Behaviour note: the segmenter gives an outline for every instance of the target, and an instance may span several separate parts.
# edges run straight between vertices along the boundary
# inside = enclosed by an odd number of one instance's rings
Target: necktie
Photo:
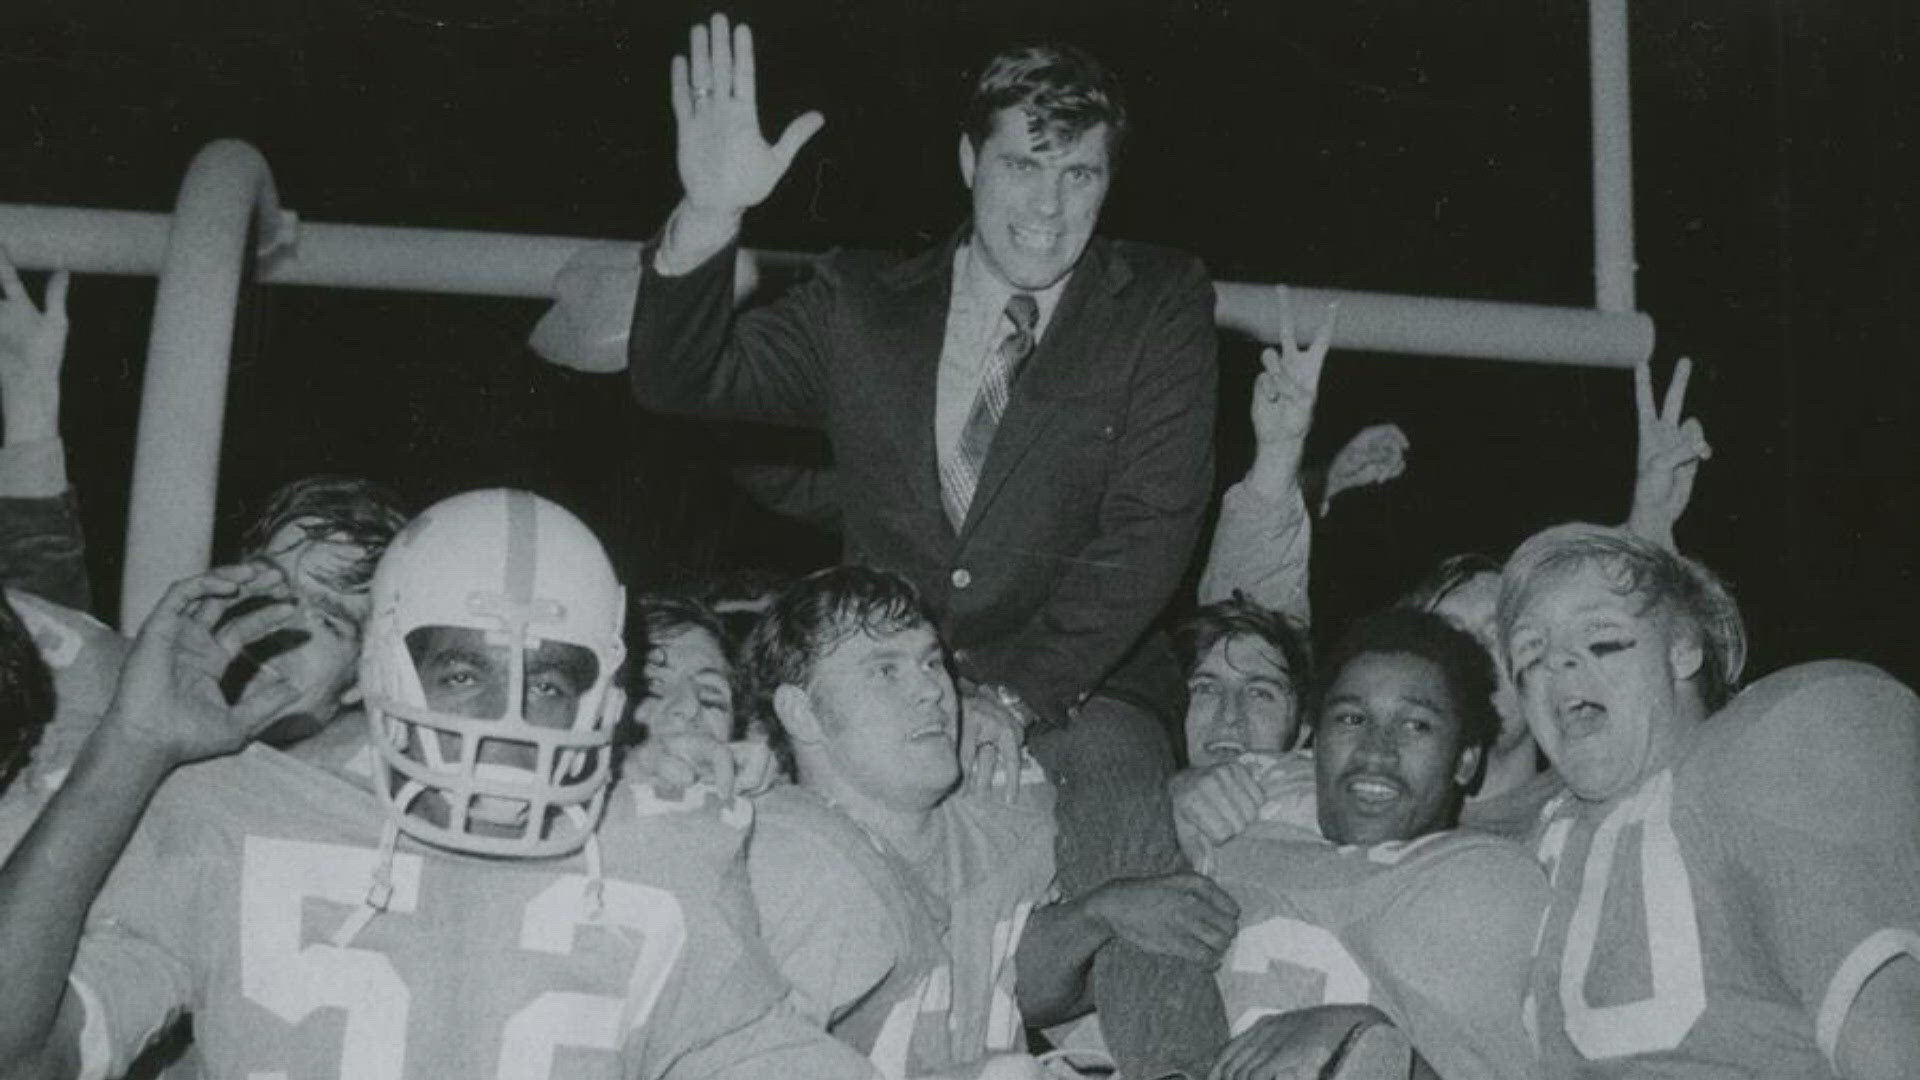
[[[988,359],[980,387],[963,428],[956,451],[942,466],[942,491],[945,508],[953,527],[958,530],[966,518],[995,431],[1009,401],[1009,391],[1021,364],[1035,347],[1034,331],[1038,314],[1037,300],[1029,293],[1013,293],[1003,313],[1011,328]]]

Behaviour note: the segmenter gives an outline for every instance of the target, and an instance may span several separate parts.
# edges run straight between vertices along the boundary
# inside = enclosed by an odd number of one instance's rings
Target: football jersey
[[[1871,973],[1902,953],[1920,960],[1920,708],[1911,692],[1876,669],[1844,661],[1796,666],[1758,681],[1691,733],[1672,764],[1610,803],[1585,803],[1569,796],[1550,807],[1538,851],[1553,880],[1553,903],[1542,929],[1528,1006],[1548,1073],[1552,1077],[1830,1078],[1839,1033],[1855,997]]]
[[[991,1052],[1022,1049],[1023,1026],[1014,995],[1014,954],[1029,911],[1051,889],[1053,832],[1051,817],[1028,805],[1008,806],[992,799],[954,795],[936,810],[943,840],[926,867],[917,869],[841,811],[802,788],[782,788],[757,799],[757,829],[750,860],[765,936],[806,1011],[826,1016],[835,1036],[867,1054],[883,1076],[898,1077],[947,1070]]]
[[[1535,1055],[1521,1021],[1531,947],[1547,897],[1546,881],[1523,847],[1490,835],[1455,830],[1366,848],[1337,846],[1288,824],[1264,820],[1214,851],[1201,869],[1222,885],[1240,906],[1240,930],[1217,972],[1231,1030],[1236,1036],[1265,1015],[1330,1004],[1371,1004],[1387,1015],[1442,1078],[1521,1078],[1535,1075]]]
[[[398,1080],[403,1077],[634,1078],[769,1074],[832,1077],[865,1075],[865,1063],[777,1008],[785,989],[758,939],[743,856],[752,810],[697,790],[673,800],[640,786],[613,792],[594,849],[556,860],[489,859],[429,848],[405,838],[384,859],[380,850],[386,807],[355,781],[258,745],[237,755],[179,769],[162,787],[89,917],[71,979],[84,1011],[83,1075],[116,1075],[179,1013],[189,1011],[208,1076],[284,1080]],[[376,882],[390,891],[383,909],[350,929]]]
[[[82,746],[110,705],[132,643],[92,616],[10,588],[6,595],[31,635],[52,676],[56,705],[54,716],[34,747],[27,767],[0,796],[0,861],[12,851],[65,778]]]

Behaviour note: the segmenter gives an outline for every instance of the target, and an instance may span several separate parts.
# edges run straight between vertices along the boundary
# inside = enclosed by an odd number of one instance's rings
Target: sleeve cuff
[[[1886,928],[1876,932],[1860,942],[1841,964],[1830,981],[1816,1017],[1816,1036],[1818,1045],[1828,1065],[1838,1073],[1837,1046],[1844,1024],[1855,1000],[1868,980],[1885,965],[1903,954],[1920,962],[1920,933],[1900,928]]]
[[[64,456],[64,442],[55,437],[0,447],[0,497],[27,497],[36,498],[55,497],[65,493],[69,486]]]

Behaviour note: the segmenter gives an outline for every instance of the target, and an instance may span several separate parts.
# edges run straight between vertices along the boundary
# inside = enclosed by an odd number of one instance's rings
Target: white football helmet
[[[389,544],[371,584],[371,612],[361,659],[361,684],[378,764],[376,784],[400,831],[435,845],[478,854],[536,857],[567,854],[583,847],[598,823],[610,778],[611,740],[625,697],[616,684],[623,661],[624,594],[601,544],[584,524],[559,505],[524,490],[488,489],[452,496],[421,513]],[[567,689],[580,691],[569,722],[551,715],[529,718],[529,660],[557,653],[577,658]],[[459,715],[430,705],[423,650],[436,641],[466,642],[451,675],[432,685],[444,703],[448,687],[465,694]],[[490,696],[471,690],[492,679]],[[555,697],[541,681],[533,693]]]

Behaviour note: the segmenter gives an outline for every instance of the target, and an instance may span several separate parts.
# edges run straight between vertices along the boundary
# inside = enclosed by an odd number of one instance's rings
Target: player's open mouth
[[[1572,740],[1593,734],[1604,725],[1607,714],[1605,707],[1595,702],[1581,698],[1569,698],[1560,703],[1556,711],[1556,718],[1563,736]]]
[[[1380,806],[1396,801],[1404,793],[1404,788],[1398,783],[1387,778],[1369,775],[1363,775],[1350,778],[1344,784],[1346,791],[1356,800],[1365,806]]]
[[[1202,748],[1210,755],[1216,758],[1225,759],[1235,758],[1245,753],[1248,748],[1240,741],[1221,740],[1205,743]]]

